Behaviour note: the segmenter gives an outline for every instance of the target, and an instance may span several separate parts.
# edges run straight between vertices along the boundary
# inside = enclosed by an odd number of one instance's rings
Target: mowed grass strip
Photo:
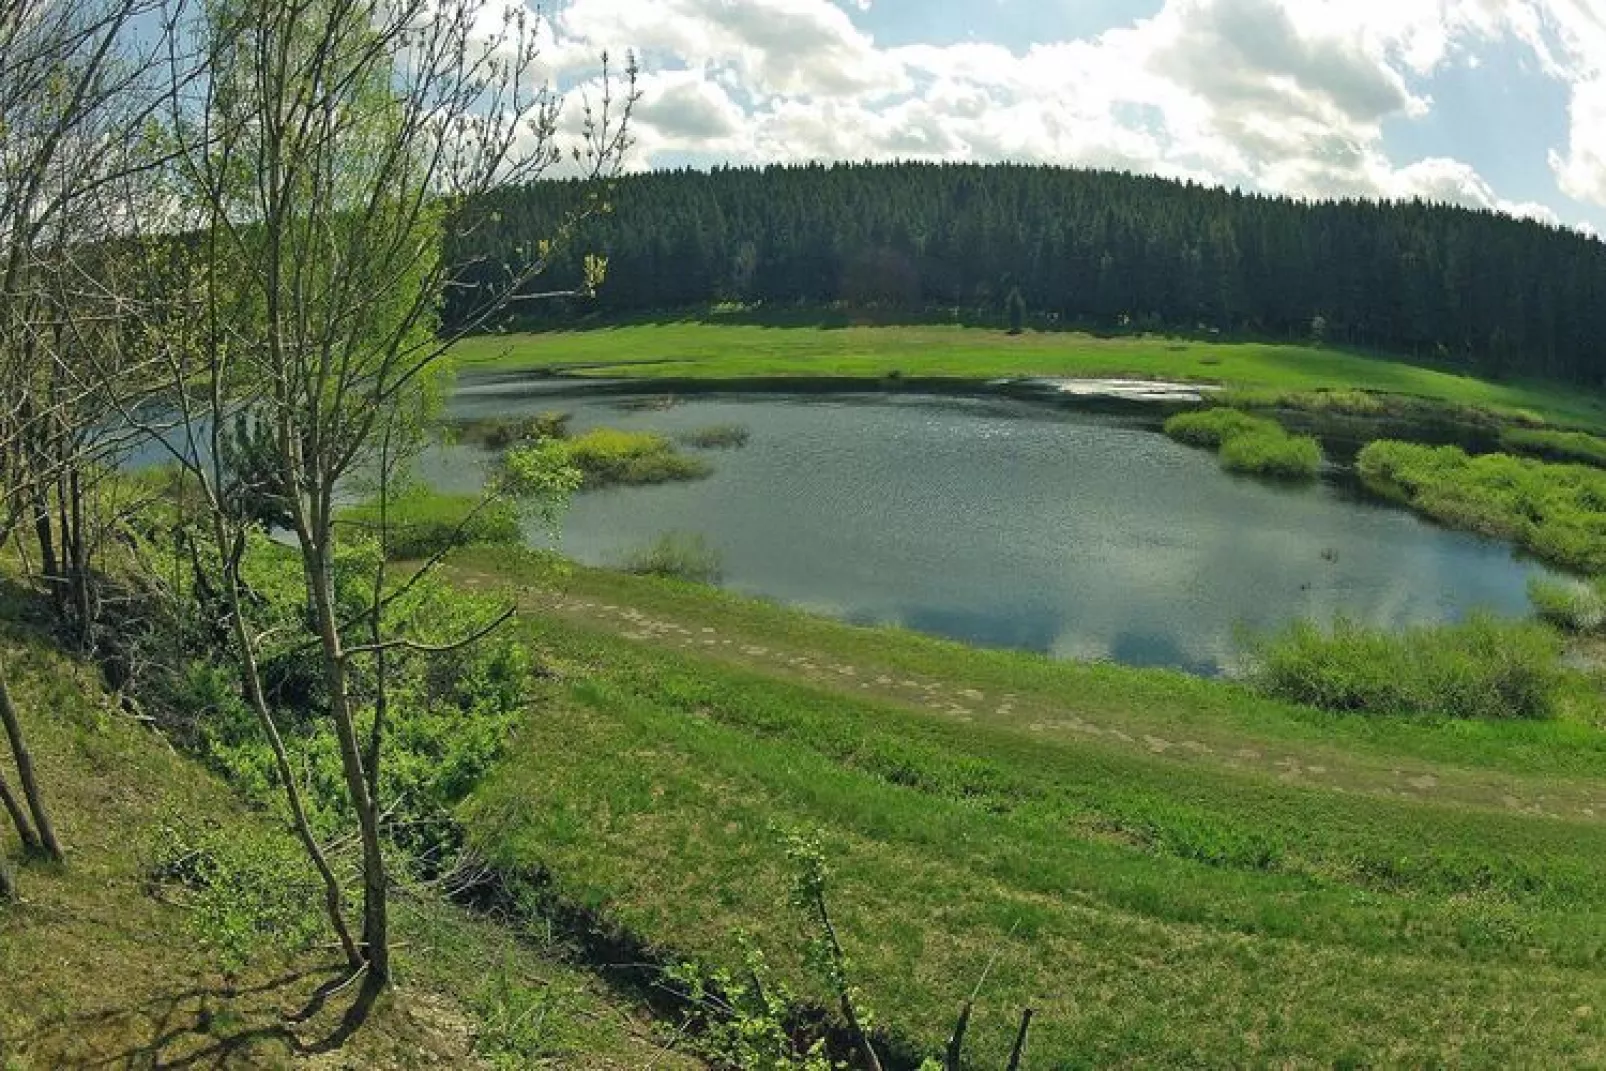
[[[1497,384],[1464,375],[1329,347],[1187,340],[1153,336],[1098,337],[1074,332],[1028,332],[1017,337],[982,328],[956,326],[776,327],[688,321],[480,336],[467,339],[454,350],[464,370],[502,371],[566,368],[579,375],[657,379],[734,379],[760,377],[843,377],[882,379],[890,376],[977,379],[1012,376],[1128,376],[1218,383],[1234,388],[1288,391],[1365,390],[1409,395],[1591,427],[1606,426],[1606,401],[1593,392],[1543,384]]]
[[[946,720],[636,643],[558,621],[526,625],[563,678],[497,775],[472,801],[467,817],[479,846],[501,866],[547,866],[567,897],[591,905],[660,946],[715,961],[730,955],[734,933],[748,930],[795,973],[798,926],[784,899],[786,873],[772,830],[800,825],[823,830],[839,871],[832,896],[865,987],[882,1018],[933,1052],[986,961],[1002,948],[976,1028],[976,1053],[1006,1048],[1012,1010],[1028,1003],[1040,1009],[1035,1066],[1131,1063],[1199,1064],[1372,1062],[1498,1064],[1531,1059],[1596,1061],[1604,1058],[1598,962],[1606,933],[1606,842],[1596,825],[1314,790],[1256,771],[1201,771],[1085,741],[1042,743],[1005,728]]]

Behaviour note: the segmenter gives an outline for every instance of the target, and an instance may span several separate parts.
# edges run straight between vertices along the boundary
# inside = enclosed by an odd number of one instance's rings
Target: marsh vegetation
[[[1233,407],[1220,406],[1173,416],[1164,424],[1164,431],[1177,441],[1217,450],[1224,469],[1231,472],[1292,480],[1310,480],[1319,472],[1324,457],[1319,444],[1314,437],[1290,434],[1275,420],[1250,414]]]

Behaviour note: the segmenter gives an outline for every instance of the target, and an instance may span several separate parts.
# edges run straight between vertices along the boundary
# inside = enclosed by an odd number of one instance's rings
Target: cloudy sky
[[[600,49],[636,49],[643,69],[636,166],[849,159],[1019,160],[1129,169],[1299,196],[1423,197],[1515,212],[1606,233],[1606,0],[560,0],[550,7],[548,59],[559,82],[583,81]]]

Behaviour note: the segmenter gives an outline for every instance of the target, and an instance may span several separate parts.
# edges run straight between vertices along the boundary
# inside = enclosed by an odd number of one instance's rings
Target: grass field
[[[1293,345],[1194,341],[1151,336],[1100,338],[1085,334],[1029,332],[1012,338],[1001,331],[959,326],[777,327],[686,321],[519,334],[487,335],[466,339],[455,351],[464,370],[564,369],[580,375],[699,379],[812,376],[882,378],[891,375],[981,379],[1009,376],[1137,376],[1219,383],[1237,388],[1297,391],[1352,388],[1417,396],[1455,404],[1529,413],[1559,423],[1599,427],[1606,419],[1606,401],[1585,391],[1537,384],[1497,384],[1429,368],[1332,349]]]
[[[1331,716],[1258,698],[1233,683],[967,648],[899,631],[855,629],[708,589],[479,553],[458,563],[462,583],[517,588],[528,610],[522,626],[552,670],[543,708],[466,811],[474,840],[503,867],[547,866],[560,892],[663,948],[717,962],[731,957],[736,932],[749,932],[796,978],[799,939],[776,830],[817,828],[834,854],[833,904],[868,1001],[913,1051],[934,1052],[986,963],[996,955],[972,1030],[975,1066],[998,1066],[1019,1007],[1039,1009],[1029,1066],[1562,1065],[1606,1062],[1606,736],[1597,724],[1601,684],[1578,675],[1562,718],[1523,724]]]

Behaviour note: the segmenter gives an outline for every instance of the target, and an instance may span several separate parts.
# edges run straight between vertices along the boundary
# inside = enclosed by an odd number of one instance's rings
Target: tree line
[[[610,282],[592,304],[564,303],[521,312],[524,320],[550,323],[586,313],[633,314],[725,302],[794,305],[844,304],[912,313],[946,309],[985,310],[1002,320],[1016,291],[1035,322],[1110,328],[1201,329],[1386,349],[1496,375],[1532,375],[1594,385],[1606,382],[1606,244],[1578,232],[1499,214],[1423,202],[1298,201],[1123,173],[1018,165],[896,163],[781,166],[652,172],[621,178],[613,196],[616,211],[580,226],[574,247],[607,255]],[[539,253],[538,242],[586,196],[578,184],[548,181],[493,192],[488,226],[465,239],[482,262],[466,281],[491,286]],[[448,322],[471,307],[473,287],[448,296]],[[577,274],[581,266],[571,253],[554,264],[561,273]]]

